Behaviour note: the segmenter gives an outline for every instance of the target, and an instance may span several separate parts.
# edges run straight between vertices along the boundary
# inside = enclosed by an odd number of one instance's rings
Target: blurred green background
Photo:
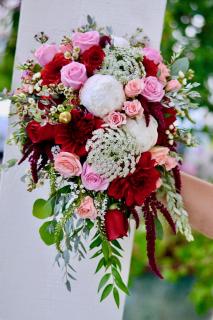
[[[174,237],[166,229],[163,241],[157,243],[157,257],[165,278],[163,281],[150,274],[147,265],[144,230],[142,226],[136,233],[130,275],[131,296],[127,298],[124,320],[171,320],[181,319],[186,320],[211,319],[213,307],[213,241],[199,234],[195,234],[195,241],[189,244],[180,236]],[[169,60],[173,50],[178,51],[183,46],[195,72],[195,81],[200,82],[200,91],[202,98],[200,102],[201,108],[193,112],[193,116],[197,123],[191,127],[201,142],[199,146],[189,151],[182,150],[184,157],[183,170],[209,181],[213,181],[213,0],[180,1],[174,0],[168,0],[161,49],[165,58]],[[4,1],[0,0],[0,91],[10,87],[19,15],[19,1]],[[189,123],[185,121],[184,125],[190,127]]]

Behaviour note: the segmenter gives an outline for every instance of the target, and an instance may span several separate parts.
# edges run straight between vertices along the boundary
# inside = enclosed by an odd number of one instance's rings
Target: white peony
[[[85,106],[89,112],[98,117],[102,118],[112,111],[121,110],[123,104],[125,100],[125,96],[122,84],[118,81],[111,75],[106,75],[96,74],[91,77],[86,81],[84,85],[80,91],[80,98],[81,104]]]
[[[129,41],[122,37],[112,36],[113,44],[115,47],[119,47],[126,48],[130,47]]]
[[[143,152],[147,151],[153,147],[156,143],[158,138],[158,134],[157,130],[158,126],[157,122],[154,118],[154,117],[150,116],[150,122],[148,128],[146,125],[145,118],[143,117],[140,119],[133,119],[127,118],[127,123],[123,126],[124,130],[128,131],[136,140],[140,148],[141,152]]]

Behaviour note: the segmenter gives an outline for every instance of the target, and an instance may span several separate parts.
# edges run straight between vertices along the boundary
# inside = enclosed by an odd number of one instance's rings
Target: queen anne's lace
[[[129,134],[121,129],[101,128],[93,132],[93,136],[87,143],[86,148],[88,152],[87,162],[91,164],[96,172],[102,176],[110,181],[114,180],[117,177],[125,177],[131,172],[135,172],[135,167],[140,157],[140,150],[137,144],[135,139]]]
[[[97,73],[108,75],[112,75],[119,81],[124,84],[131,80],[139,78],[145,76],[145,70],[143,65],[141,61],[142,56],[141,49],[137,48],[110,47],[106,47],[104,50],[106,55],[101,68]]]

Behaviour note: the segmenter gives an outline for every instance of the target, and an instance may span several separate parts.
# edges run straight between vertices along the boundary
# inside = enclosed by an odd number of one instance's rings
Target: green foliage
[[[98,288],[98,292],[102,291],[100,301],[102,301],[111,293],[112,293],[117,307],[119,308],[120,303],[120,299],[119,290],[123,291],[126,294],[130,294],[127,287],[122,279],[120,272],[121,272],[121,264],[119,258],[123,256],[121,254],[122,248],[117,240],[111,241],[111,242],[107,240],[104,232],[101,225],[101,221],[99,221],[99,227],[98,231],[95,235],[91,244],[90,245],[90,249],[92,250],[96,249],[95,255],[94,253],[91,258],[95,258],[99,256],[99,261],[95,273],[97,273],[104,268],[104,274],[100,280]]]
[[[171,66],[171,75],[174,76],[178,76],[179,71],[181,71],[185,74],[188,71],[189,67],[189,62],[188,58],[184,57],[183,58],[177,59]]]
[[[34,216],[40,219],[44,219],[49,217],[52,216],[53,212],[53,208],[52,205],[51,200],[47,201],[43,199],[38,199],[34,202],[33,209],[33,216]]]
[[[55,220],[46,222],[40,227],[39,231],[41,238],[47,246],[54,244],[55,243],[55,239],[54,234],[57,223]]]
[[[207,85],[208,78],[212,75],[213,66],[213,62],[212,58],[213,54],[213,35],[212,31],[213,27],[213,19],[212,12],[213,6],[212,1],[206,0],[178,1],[179,0],[168,0],[163,33],[163,36],[161,44],[161,52],[168,61],[171,54],[172,48],[177,47],[177,43],[184,45],[185,51],[190,61],[190,66],[195,72],[195,81],[201,83],[200,91],[202,98],[202,105],[207,107],[213,112],[213,106],[209,99],[209,89]],[[198,27],[195,22],[196,17],[204,20],[204,25]],[[192,28],[195,33],[189,36],[188,28]]]

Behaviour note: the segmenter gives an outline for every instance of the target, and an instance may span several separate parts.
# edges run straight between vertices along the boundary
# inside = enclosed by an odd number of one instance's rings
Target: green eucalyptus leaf
[[[119,293],[116,287],[114,287],[113,290],[113,294],[115,302],[118,308],[119,308],[120,304],[120,298]]]
[[[54,244],[55,242],[55,238],[54,234],[57,223],[54,219],[53,221],[49,221],[44,223],[40,228],[39,231],[41,238],[44,242],[45,244],[50,245]]]
[[[179,71],[181,71],[185,74],[188,71],[189,67],[189,62],[188,58],[184,57],[183,58],[177,59],[171,66],[171,76],[178,76]]]
[[[109,279],[111,275],[109,274],[111,273],[108,273],[104,275],[100,281],[98,288],[98,292],[103,288]]]
[[[102,293],[100,301],[102,301],[109,295],[113,288],[113,284],[108,284],[110,285],[107,285],[103,291],[103,293]]]
[[[43,219],[47,218],[53,215],[53,209],[51,200],[38,199],[34,202],[33,207],[33,216],[37,217],[35,218]]]

